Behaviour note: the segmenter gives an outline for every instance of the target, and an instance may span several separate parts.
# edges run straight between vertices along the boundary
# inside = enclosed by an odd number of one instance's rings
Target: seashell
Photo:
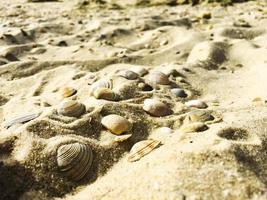
[[[208,126],[202,122],[193,122],[195,123],[186,124],[182,126],[179,130],[183,133],[198,132],[204,131],[208,129]]]
[[[121,116],[113,114],[106,116],[102,118],[101,123],[102,125],[113,133],[117,135],[119,135],[130,130],[131,128],[131,124],[128,120]]]
[[[133,146],[128,157],[128,161],[132,162],[136,161],[140,159],[149,153],[157,147],[160,143],[160,141],[150,139],[148,140],[144,140],[139,142],[134,145]]]
[[[115,137],[114,140],[116,142],[122,142],[127,140],[133,135],[131,134],[126,134],[124,135],[120,135]]]
[[[190,112],[186,115],[185,120],[186,123],[197,122],[203,122],[210,121],[215,119],[209,112],[202,110],[195,110]]]
[[[159,71],[154,71],[152,72],[148,75],[147,80],[148,82],[153,84],[168,85],[170,83],[169,79],[167,75]]]
[[[18,124],[22,124],[30,121],[38,117],[39,117],[42,112],[35,112],[37,113],[24,114],[26,115],[19,116],[4,123],[4,128],[8,129],[9,128],[14,125]]]
[[[100,79],[102,80],[99,80],[95,82],[91,85],[91,93],[93,94],[94,91],[98,88],[107,88],[112,89],[113,87],[113,85],[112,80],[108,79],[109,80]]]
[[[148,70],[147,70],[144,68],[140,66],[135,66],[131,68],[131,72],[132,71],[139,75],[139,76],[143,76],[147,74],[148,74]]]
[[[150,114],[150,115],[158,117],[161,117],[169,115],[173,112],[172,111],[167,105],[163,103],[158,100],[152,99],[145,99],[143,107],[143,111],[144,110]]]
[[[177,88],[173,88],[172,90],[171,88],[171,92],[175,97],[179,97],[183,98],[187,97],[187,95],[183,89]]]
[[[132,71],[128,70],[124,70],[120,71],[118,75],[123,77],[129,80],[134,80],[138,78],[138,74]]]
[[[78,117],[82,115],[85,112],[86,108],[85,110],[85,105],[74,100],[65,100],[67,101],[63,101],[60,105],[58,109],[58,113],[65,116],[74,117]]]
[[[116,99],[116,95],[111,89],[107,88],[100,87],[100,88],[95,89],[93,93],[94,97],[97,99],[103,99],[111,101]]]
[[[203,108],[207,108],[208,106],[206,103],[200,100],[191,100],[185,103],[185,105],[189,107],[190,107],[201,108],[199,109]]]
[[[62,97],[65,98],[75,95],[77,92],[77,90],[71,87],[64,87],[62,90]]]
[[[92,164],[93,158],[93,154],[91,149],[89,145],[84,144],[76,142],[77,143],[73,143],[60,146],[57,151],[57,163],[60,170],[62,172],[69,178],[73,180],[78,181],[80,180],[86,175],[90,168]]]

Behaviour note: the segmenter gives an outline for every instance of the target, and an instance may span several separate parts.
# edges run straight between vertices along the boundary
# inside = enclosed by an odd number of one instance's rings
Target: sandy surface
[[[0,0],[0,121],[2,125],[0,131],[0,199],[130,199],[236,199],[267,199],[267,193],[267,29],[267,4],[262,1],[242,3],[224,7],[219,4],[198,5],[193,7],[189,5],[171,6],[164,5],[153,7],[132,7],[134,1],[127,1],[129,7],[125,7],[125,1],[109,1],[108,5],[95,6],[91,5],[81,7],[79,1],[71,1],[31,3],[21,0],[6,1]],[[62,145],[76,142],[84,143],[91,147],[93,154],[93,162],[89,171],[81,181],[74,181],[59,170],[57,163],[57,150]],[[188,122],[187,117],[191,111],[199,109],[186,106],[191,99],[198,99],[207,103],[207,108],[198,110],[209,113],[216,119],[202,122],[209,128],[203,131],[183,131]],[[101,125],[101,119],[110,114],[115,114],[125,117],[133,126],[126,134],[131,134],[130,138],[121,142],[115,142],[117,137]],[[77,89],[77,93],[68,99],[75,99],[86,106],[86,112],[78,117],[69,117],[61,115],[57,111],[63,101],[61,89],[67,86]],[[120,70],[126,69],[130,70],[138,66],[151,72],[156,70],[167,74],[172,70],[168,78],[171,82],[167,85],[151,84],[149,74],[130,81],[120,76]],[[160,140],[161,145],[136,162],[127,162],[133,144],[146,139]],[[112,89],[116,96],[116,100],[112,101],[97,99],[92,95],[92,84],[99,80],[112,80]],[[146,98],[157,99],[169,106],[173,112],[169,115],[164,117],[153,117],[142,108]],[[23,116],[35,113],[41,113],[38,117],[22,124],[15,124],[7,129],[6,124],[18,116]],[[175,97],[169,90],[176,87],[182,88],[188,97]],[[150,85],[149,91],[144,91],[139,87],[142,82]]]

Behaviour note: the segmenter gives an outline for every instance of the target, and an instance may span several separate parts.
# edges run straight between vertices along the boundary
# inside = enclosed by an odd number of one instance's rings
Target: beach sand
[[[0,199],[53,199],[82,200],[127,199],[131,200],[172,199],[187,199],[192,200],[209,199],[247,199],[262,200],[267,198],[267,19],[267,3],[263,1],[254,1],[226,6],[219,3],[192,5],[173,5],[176,1],[161,0],[141,1],[110,0],[105,3],[96,1],[75,1],[29,2],[25,0],[1,1],[0,58]],[[75,180],[60,168],[58,159],[60,147],[75,144],[87,144],[83,159],[88,158],[86,174],[79,180]],[[121,135],[113,133],[101,124],[101,119],[111,114],[121,115],[127,121],[126,132]],[[132,147],[137,143],[144,140],[161,142],[156,147],[146,146],[147,154],[133,162],[129,162],[129,158],[133,153]],[[65,116],[61,101],[77,102],[77,117]],[[103,99],[94,93],[98,82],[109,89],[108,100]],[[145,99],[156,99],[164,104],[156,111],[149,106],[144,108]],[[73,95],[62,96],[65,87],[74,89]],[[82,165],[80,160],[72,165],[78,169]],[[164,83],[157,82],[158,75]],[[164,116],[154,116],[164,111]]]

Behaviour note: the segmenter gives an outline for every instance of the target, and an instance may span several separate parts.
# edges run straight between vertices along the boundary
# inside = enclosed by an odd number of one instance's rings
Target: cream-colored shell
[[[151,71],[147,77],[148,84],[149,83],[154,85],[157,84],[164,85],[168,85],[170,83],[169,78],[167,75],[159,71],[152,71],[152,73]]]
[[[154,99],[145,99],[143,107],[143,111],[144,110],[150,114],[150,115],[158,117],[161,117],[169,115],[172,113],[172,110],[165,104],[158,100]]]
[[[113,84],[112,80],[108,79],[109,80],[101,79],[95,82],[91,85],[91,94],[93,94],[96,89],[99,88],[107,88],[111,89],[113,88]]]
[[[113,133],[117,135],[119,135],[130,130],[132,125],[131,124],[128,120],[121,116],[113,114],[106,116],[102,118],[101,123],[103,126]]]
[[[189,107],[193,107],[203,109],[203,108],[207,108],[208,106],[204,101],[198,100],[191,100],[185,103],[185,105]]]
[[[83,104],[78,102],[74,100],[68,100],[64,101],[60,104],[58,109],[58,113],[65,116],[74,117],[78,117],[82,115],[85,111],[85,106]]]
[[[93,93],[93,96],[97,99],[103,99],[111,101],[116,100],[116,95],[111,89],[107,88],[99,87],[101,88],[96,88]]]
[[[184,123],[200,122],[204,122],[214,120],[214,117],[210,114],[211,113],[205,110],[195,110],[193,111],[192,111],[188,113],[187,114],[184,121],[186,122]]]

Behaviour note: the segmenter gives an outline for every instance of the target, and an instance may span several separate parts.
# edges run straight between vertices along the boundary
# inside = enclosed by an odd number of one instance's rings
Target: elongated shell
[[[4,128],[8,128],[7,129],[16,124],[20,124],[28,122],[40,116],[41,112],[35,112],[37,113],[24,114],[26,115],[19,116],[4,123]]]
[[[131,68],[131,72],[132,71],[139,75],[139,76],[143,76],[147,74],[148,73],[148,69],[147,71],[144,67],[139,66],[135,66]]]
[[[185,103],[185,105],[189,107],[193,107],[203,109],[203,108],[207,108],[208,106],[206,103],[200,100],[191,100]]]
[[[144,110],[150,114],[150,115],[158,117],[161,117],[169,115],[173,112],[172,111],[167,105],[163,103],[158,100],[154,99],[147,99],[144,101],[143,110]]]
[[[102,118],[101,123],[102,125],[113,133],[117,135],[119,135],[130,130],[131,128],[131,124],[128,120],[123,117],[122,117],[118,115],[112,114],[107,116],[106,116]]]
[[[198,132],[204,131],[208,129],[208,126],[202,122],[193,122],[195,123],[186,124],[182,126],[179,130],[183,133]]]
[[[89,145],[84,144],[80,143],[76,142],[78,143],[74,143],[60,146],[57,151],[57,163],[60,170],[62,172],[69,178],[73,180],[78,181],[80,180],[86,175],[90,168],[93,160],[93,154],[91,149]]]
[[[91,85],[91,93],[92,95],[94,91],[98,88],[107,88],[112,89],[113,87],[113,85],[112,80],[108,79],[109,80],[100,79],[102,80],[99,80],[95,82]]]
[[[153,71],[152,73],[151,71],[147,78],[148,83],[154,84],[167,85],[170,83],[169,78],[167,75],[159,71]]]
[[[71,87],[64,87],[62,90],[61,94],[63,98],[65,98],[75,95],[77,92],[77,90]]]
[[[58,109],[58,113],[65,116],[74,117],[78,117],[82,115],[85,111],[85,106],[81,103],[78,102],[74,100],[65,100],[67,101],[63,101],[60,105]]]
[[[117,95],[116,97],[116,95],[111,89],[107,88],[100,87],[100,88],[95,89],[93,93],[94,97],[97,99],[103,99],[111,101],[116,100]]]
[[[141,141],[135,144],[132,148],[129,155],[128,160],[128,161],[132,162],[136,161],[140,159],[149,153],[154,149],[160,144],[160,141],[149,139],[151,140],[147,140]]]
[[[123,70],[119,72],[118,75],[123,77],[129,80],[133,80],[138,78],[138,74],[130,70]]]

